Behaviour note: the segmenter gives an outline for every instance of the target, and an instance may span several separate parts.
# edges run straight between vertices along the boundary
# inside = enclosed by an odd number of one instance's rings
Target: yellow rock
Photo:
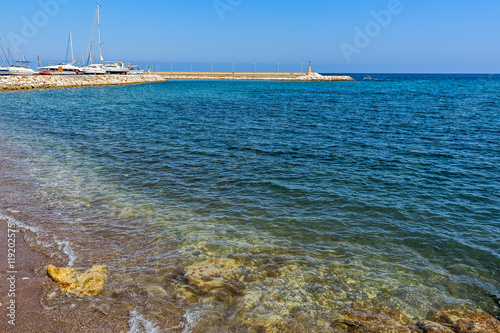
[[[69,269],[56,267],[50,264],[47,268],[47,273],[55,282],[59,284],[62,291],[66,293],[71,293],[79,297],[86,296],[96,296],[101,293],[107,279],[106,266],[102,265],[95,265],[90,269],[82,273],[78,273],[74,268]]]
[[[186,268],[185,272],[185,276],[189,284],[198,286],[201,291],[205,292],[215,288],[225,288],[236,294],[241,294],[244,288],[244,284],[239,281],[241,274],[242,264],[233,259],[228,259],[219,258],[215,259],[211,259],[198,263],[196,263]]]

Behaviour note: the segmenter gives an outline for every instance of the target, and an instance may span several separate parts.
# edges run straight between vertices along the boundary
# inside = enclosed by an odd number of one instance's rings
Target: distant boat
[[[106,70],[102,64],[90,64],[90,65],[82,67],[81,70],[82,73],[92,75],[99,75],[106,74]]]
[[[140,70],[137,65],[133,64],[132,64],[128,66],[129,70],[130,70],[128,74],[131,75],[142,75],[144,72],[144,70]]]
[[[52,65],[41,67],[39,69],[40,74],[45,75],[75,75],[80,73],[81,69],[82,68],[72,65],[76,62],[74,61],[70,63],[61,63],[56,65]]]
[[[73,51],[72,36],[71,32],[69,33],[68,46],[66,56],[66,60],[64,63],[60,63],[56,65],[51,65],[39,67],[39,74],[44,75],[75,75],[81,73],[81,68],[73,65],[77,61],[73,59]],[[71,50],[71,62],[69,62],[69,53]]]
[[[367,76],[362,79],[364,80],[372,80],[374,79],[370,76]]]
[[[7,63],[8,67],[4,67],[0,67],[0,75],[21,75],[23,76],[32,75],[36,72],[30,68],[29,67],[29,61],[26,61],[26,58],[23,57],[24,60],[20,61],[20,60],[15,61],[13,60],[11,55],[9,49],[7,49],[9,56],[9,57],[6,56],[2,46],[0,45],[1,50],[2,54],[2,62],[4,66],[5,66],[4,60],[4,56],[7,60]],[[10,65],[9,58],[11,58],[13,63],[18,63],[21,65]]]
[[[107,74],[127,74],[131,71],[130,70],[123,62],[115,62],[110,64],[104,65],[104,69],[105,69]]]
[[[22,75],[20,76],[32,75],[36,72],[35,71],[29,68],[20,66],[9,66],[8,69],[9,71],[9,75]]]
[[[91,33],[87,50],[86,59],[87,66],[85,66],[85,74],[103,74],[102,70],[103,68],[106,74],[128,74],[130,70],[123,62],[107,62],[104,65],[104,59],[102,55],[101,40],[100,17],[100,5],[97,1],[97,6],[94,18],[94,23],[92,27]],[[97,23],[97,28],[99,56],[99,63],[90,64],[90,60],[92,59],[92,55],[94,55],[94,63],[95,61],[94,36],[96,29],[96,25]]]
[[[32,75],[36,72],[29,67],[30,62],[25,59],[23,54],[23,61],[14,61],[12,55],[7,47],[8,57],[5,53],[2,45],[0,44],[1,56],[3,67],[0,67],[0,75]],[[18,63],[21,65],[10,65],[10,63]],[[7,67],[5,67],[5,60],[7,63]],[[8,60],[12,59],[12,61]]]

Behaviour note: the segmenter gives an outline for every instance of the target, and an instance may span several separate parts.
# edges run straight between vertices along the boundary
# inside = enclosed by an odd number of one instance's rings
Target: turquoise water
[[[2,147],[26,171],[21,175],[33,184],[36,197],[48,210],[47,217],[21,221],[30,243],[67,265],[83,269],[95,264],[107,264],[111,278],[100,298],[80,301],[75,297],[46,296],[46,304],[63,308],[94,307],[110,313],[131,312],[135,325],[148,325],[150,331],[175,327],[180,331],[199,331],[208,327],[223,327],[228,330],[255,325],[322,332],[335,331],[330,324],[351,307],[397,310],[416,321],[432,309],[479,308],[499,318],[500,270],[500,77],[485,75],[374,75],[375,81],[337,82],[211,82],[185,81],[129,86],[13,92],[0,94],[0,138]],[[211,283],[200,282],[202,276],[216,277]]]

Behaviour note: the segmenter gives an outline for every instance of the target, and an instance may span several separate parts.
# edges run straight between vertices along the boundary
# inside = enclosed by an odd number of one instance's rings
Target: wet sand
[[[67,264],[48,257],[42,253],[32,249],[24,239],[24,233],[19,230],[15,230],[15,262],[14,273],[7,273],[12,270],[8,262],[8,234],[12,234],[8,229],[8,221],[0,216],[0,332],[20,332],[24,333],[37,332],[129,332],[128,316],[109,316],[101,312],[89,310],[81,312],[52,309],[44,305],[43,296],[52,293],[59,293],[59,287],[46,275],[46,265],[51,264],[63,266]],[[21,170],[5,157],[6,151],[0,147],[0,213],[5,216],[13,217],[18,221],[24,223],[30,219],[38,218],[37,213],[44,207],[33,207],[37,204],[33,197],[29,184],[18,177]],[[15,302],[15,326],[9,324],[8,307],[13,298]],[[15,275],[15,297],[9,292],[11,285],[7,278]]]

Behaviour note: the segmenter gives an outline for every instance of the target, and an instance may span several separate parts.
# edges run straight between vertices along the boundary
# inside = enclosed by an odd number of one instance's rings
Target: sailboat
[[[25,60],[21,61],[17,61],[15,62],[21,64],[19,65],[8,66],[9,71],[9,75],[23,75],[21,76],[28,75],[32,75],[36,72],[33,69],[29,68],[29,62]]]
[[[7,67],[5,67],[5,60],[6,56],[4,59],[5,53],[2,46],[0,45],[2,53],[1,52],[0,56],[2,60],[2,66],[0,66],[0,76],[9,75],[9,68]]]
[[[9,56],[8,58],[4,51],[3,46],[0,45],[1,50],[2,54],[2,63],[3,67],[0,67],[0,75],[32,75],[36,72],[29,67],[29,62],[25,58],[23,54],[23,61],[14,61],[9,49],[7,49]],[[5,67],[4,59],[6,59],[9,67]],[[9,58],[11,58],[14,65],[10,65]],[[16,62],[20,64],[15,66]],[[17,58],[17,53],[16,56]]]
[[[89,64],[82,68],[82,71],[86,74],[126,74],[130,71],[128,67],[122,62],[105,62],[108,64],[104,64],[104,59],[102,55],[102,48],[100,22],[100,5],[98,1],[95,15],[88,46],[86,60],[87,58],[87,63],[90,63],[93,53],[95,58],[94,39],[96,24],[97,23],[98,44],[99,56],[99,63],[95,63],[94,59],[94,64]]]
[[[69,33],[68,46],[66,56],[66,60],[64,63],[60,63],[55,65],[51,65],[39,67],[39,75],[75,75],[80,73],[81,68],[73,65],[76,61],[73,56],[72,33]],[[71,51],[71,63],[68,58],[70,49]]]

